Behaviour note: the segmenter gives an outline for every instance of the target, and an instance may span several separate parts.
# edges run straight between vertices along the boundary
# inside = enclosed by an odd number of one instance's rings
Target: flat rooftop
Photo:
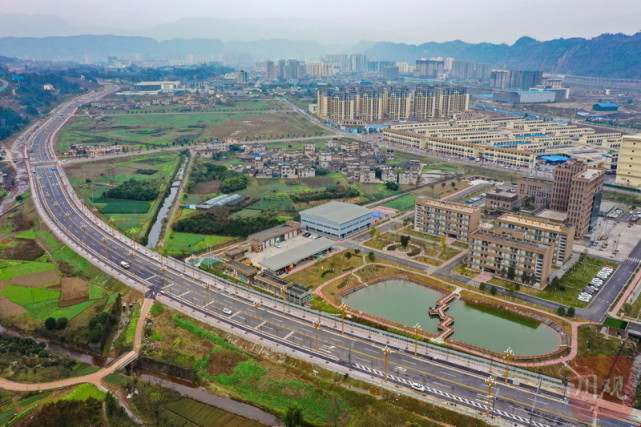
[[[332,201],[300,212],[301,217],[307,216],[336,224],[342,224],[361,217],[372,214],[372,210],[355,204]]]
[[[540,217],[526,217],[518,215],[510,214],[506,214],[499,217],[499,221],[503,221],[544,230],[556,232],[560,233],[564,232],[568,230],[567,228],[557,223],[552,222],[547,219]],[[567,214],[563,212],[558,212],[564,214],[566,218]],[[546,210],[549,212],[557,212],[557,211]]]
[[[305,244],[281,253],[270,258],[265,259],[259,262],[260,265],[265,268],[272,271],[277,271],[290,265],[330,248],[335,245],[335,242],[321,236],[320,238],[311,240],[310,242]]]
[[[535,215],[539,218],[541,218],[556,222],[563,223],[567,222],[568,214],[564,212],[546,209]]]
[[[471,214],[479,210],[470,206],[457,202],[445,201],[437,200],[426,197],[417,197],[416,203],[420,205],[427,205],[440,208],[461,212],[467,213]]]
[[[299,228],[295,227],[288,224],[281,224],[265,230],[252,234],[248,236],[248,240],[256,240],[261,241],[267,240],[273,237],[280,236],[296,230]]]

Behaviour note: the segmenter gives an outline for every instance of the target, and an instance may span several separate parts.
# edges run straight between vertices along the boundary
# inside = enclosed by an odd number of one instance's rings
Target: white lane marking
[[[288,340],[290,336],[294,334],[296,332],[292,330],[293,331],[291,331],[282,339],[287,340]]]

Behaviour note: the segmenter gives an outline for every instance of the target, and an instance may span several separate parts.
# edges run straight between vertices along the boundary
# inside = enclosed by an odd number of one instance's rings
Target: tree
[[[551,286],[554,288],[559,288],[559,286],[561,282],[558,276],[556,276],[552,279],[551,284]]]
[[[370,262],[374,262],[376,259],[376,254],[375,256],[374,252],[370,251],[367,256],[367,257]]]
[[[392,182],[386,182],[385,185],[387,189],[391,191],[395,191],[399,190],[400,187],[399,184]]]
[[[565,307],[561,306],[560,305],[557,309],[557,314],[560,316],[564,316],[566,315],[566,311]]]
[[[575,308],[573,307],[569,307],[567,310],[567,316],[570,317],[574,317],[575,315]]]
[[[68,323],[68,319],[64,317],[61,317],[57,319],[56,324],[56,328],[59,330],[61,330],[65,329]]]
[[[352,256],[352,252],[348,251],[345,251],[344,257],[349,260]]]
[[[288,407],[287,411],[283,420],[285,427],[304,427],[304,418],[301,409],[297,407]]]
[[[523,273],[521,275],[521,280],[523,283],[527,283],[529,279],[529,273],[527,271],[523,271]]]
[[[507,270],[507,278],[510,280],[514,280],[516,276],[516,271],[514,266],[510,265]]]
[[[369,231],[370,236],[375,237],[378,233],[378,229],[377,231],[376,227],[371,227]]]
[[[52,317],[50,317],[45,320],[44,324],[47,330],[53,330],[57,328],[57,324],[56,320]]]
[[[496,286],[492,286],[490,289],[491,296],[492,295],[496,295],[498,292],[498,290]]]
[[[481,282],[479,286],[479,288],[481,291],[485,291],[487,287],[487,283],[485,282]]]
[[[407,247],[411,238],[409,235],[401,235],[400,237],[400,241],[401,245],[405,248]]]

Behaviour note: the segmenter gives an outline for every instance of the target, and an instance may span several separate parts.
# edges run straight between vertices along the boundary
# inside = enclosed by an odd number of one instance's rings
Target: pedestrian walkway
[[[443,341],[456,331],[452,325],[455,321],[454,317],[447,314],[446,312],[449,308],[450,302],[455,299],[459,299],[461,289],[457,288],[455,291],[439,299],[434,307],[428,307],[428,313],[432,316],[438,316],[441,321],[439,323],[437,327],[442,332],[434,339],[441,341]]]

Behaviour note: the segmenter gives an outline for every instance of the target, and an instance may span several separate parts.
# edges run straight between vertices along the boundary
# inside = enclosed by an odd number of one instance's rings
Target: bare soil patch
[[[16,277],[6,280],[6,283],[14,285],[22,286],[35,287],[41,287],[50,284],[58,282],[60,279],[56,270],[50,270],[42,272],[34,273],[22,276]]]
[[[5,317],[17,315],[21,315],[27,312],[27,310],[21,306],[17,304],[13,303],[4,297],[0,297],[0,316]]]
[[[2,252],[2,257],[8,259],[23,260],[32,261],[37,259],[43,255],[44,251],[38,244],[35,240],[24,239],[20,239],[18,244],[14,246],[8,248],[4,248]]]
[[[207,369],[209,374],[213,376],[219,375],[223,373],[228,375],[232,374],[237,364],[247,359],[239,352],[228,350],[220,350],[213,354]]]
[[[88,281],[78,277],[63,277],[61,283],[61,293],[59,301],[59,307],[67,307],[89,300],[89,294]]]
[[[214,180],[216,181],[209,181],[197,183],[193,188],[192,193],[197,194],[209,194],[219,192],[220,181]]]

